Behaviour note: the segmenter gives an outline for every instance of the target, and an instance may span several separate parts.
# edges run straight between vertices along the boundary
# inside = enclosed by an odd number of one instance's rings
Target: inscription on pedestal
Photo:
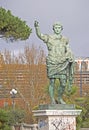
[[[62,118],[57,118],[51,119],[49,120],[50,124],[50,128],[53,130],[75,130],[76,127],[75,118],[70,117],[72,118],[68,117],[63,118],[65,117],[60,117]]]

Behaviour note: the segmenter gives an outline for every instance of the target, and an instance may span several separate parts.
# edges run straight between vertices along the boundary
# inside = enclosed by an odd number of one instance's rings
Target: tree
[[[9,93],[12,88],[16,88],[16,89],[18,92],[15,102],[16,102],[16,107],[20,106],[22,108],[26,110],[26,114],[27,114],[26,118],[26,122],[30,121],[33,122],[32,111],[34,107],[38,105],[46,102],[46,99],[48,102],[48,99],[46,95],[46,93],[43,93],[44,89],[44,85],[45,87],[48,81],[46,75],[45,57],[46,55],[44,51],[41,47],[36,48],[36,46],[34,45],[30,46],[26,46],[23,53],[19,53],[18,56],[14,55],[14,54],[12,55],[10,51],[6,50],[5,51],[3,54],[4,60],[4,64],[0,75],[3,77],[0,77],[0,83],[3,87],[1,88],[4,89],[3,95],[5,91],[7,91],[3,97],[7,96],[9,100],[10,96],[10,94]],[[10,105],[12,104],[7,101],[9,106]],[[30,120],[29,117],[29,113],[30,115]]]
[[[28,39],[31,33],[32,29],[27,25],[26,26],[26,22],[21,20],[21,19],[12,15],[10,10],[5,10],[4,8],[0,8],[0,38],[5,38],[11,40],[9,41],[19,40],[17,39],[22,40],[24,40]]]
[[[8,122],[9,116],[7,111],[3,109],[0,109],[0,130],[11,130],[10,125],[9,127]]]

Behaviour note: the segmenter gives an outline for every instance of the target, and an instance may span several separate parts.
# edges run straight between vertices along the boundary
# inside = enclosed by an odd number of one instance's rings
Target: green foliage
[[[0,130],[11,130],[11,129],[9,125],[5,124],[3,128],[1,129]]]
[[[0,109],[0,130],[11,130],[10,126],[8,125],[8,121],[9,117],[8,112],[6,110]]]
[[[20,109],[15,109],[17,110],[10,110],[9,113],[9,117],[8,124],[12,125],[19,124],[23,122],[24,122],[25,115],[25,111]]]
[[[77,117],[77,130],[81,130],[78,128],[82,127],[80,128],[89,128],[89,97],[88,96],[86,97],[81,97],[76,99],[75,101],[76,107],[77,109],[81,109],[82,111],[80,115],[80,116]]]
[[[89,128],[89,118],[84,121],[82,123],[81,127],[84,128]]]
[[[81,114],[79,116],[78,115],[76,119],[77,125],[76,123],[77,127],[77,130],[80,130],[82,122],[83,122],[83,119],[82,118],[85,113],[85,108],[84,110],[81,106],[77,105],[76,104],[76,109],[78,109],[82,110]]]
[[[89,97],[88,95],[85,99],[85,101],[82,105],[82,107],[85,111],[83,112],[85,112],[82,117],[83,121],[82,120],[82,125],[80,126],[84,127],[89,128]]]
[[[0,109],[0,130],[11,130],[11,127],[9,126],[16,125],[17,125],[23,122],[24,122],[25,116],[25,111],[20,109],[10,110],[12,109],[6,109],[8,110],[4,109]]]
[[[74,99],[76,98],[74,98],[76,94],[77,90],[77,86],[72,86],[70,91],[68,91],[67,87],[67,85],[64,93],[64,97],[67,104],[75,104],[75,103]]]
[[[77,87],[76,86],[72,86],[71,91],[68,91],[68,87],[66,86],[65,94],[68,98],[69,97],[73,95],[77,92]]]
[[[8,115],[7,111],[6,111],[2,109],[0,109],[0,122],[3,122],[1,123],[6,122],[8,121]]]
[[[8,39],[12,41],[15,40],[19,40],[17,39],[21,40],[25,40],[29,38],[31,32],[31,28],[27,26],[25,21],[23,21],[19,18],[12,15],[10,10],[6,11],[4,8],[0,8],[0,33],[1,37],[3,37]]]

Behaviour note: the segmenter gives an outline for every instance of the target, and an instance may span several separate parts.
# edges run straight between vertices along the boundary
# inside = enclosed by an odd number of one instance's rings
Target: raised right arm
[[[39,38],[45,42],[47,42],[48,38],[47,35],[42,34],[40,31],[40,29],[38,21],[35,21],[34,24],[34,28],[35,26],[36,33]]]

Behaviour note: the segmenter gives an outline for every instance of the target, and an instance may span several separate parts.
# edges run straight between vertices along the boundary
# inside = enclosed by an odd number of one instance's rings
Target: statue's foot
[[[51,104],[56,104],[55,99],[52,99]]]
[[[58,101],[58,104],[66,104],[61,97]]]

